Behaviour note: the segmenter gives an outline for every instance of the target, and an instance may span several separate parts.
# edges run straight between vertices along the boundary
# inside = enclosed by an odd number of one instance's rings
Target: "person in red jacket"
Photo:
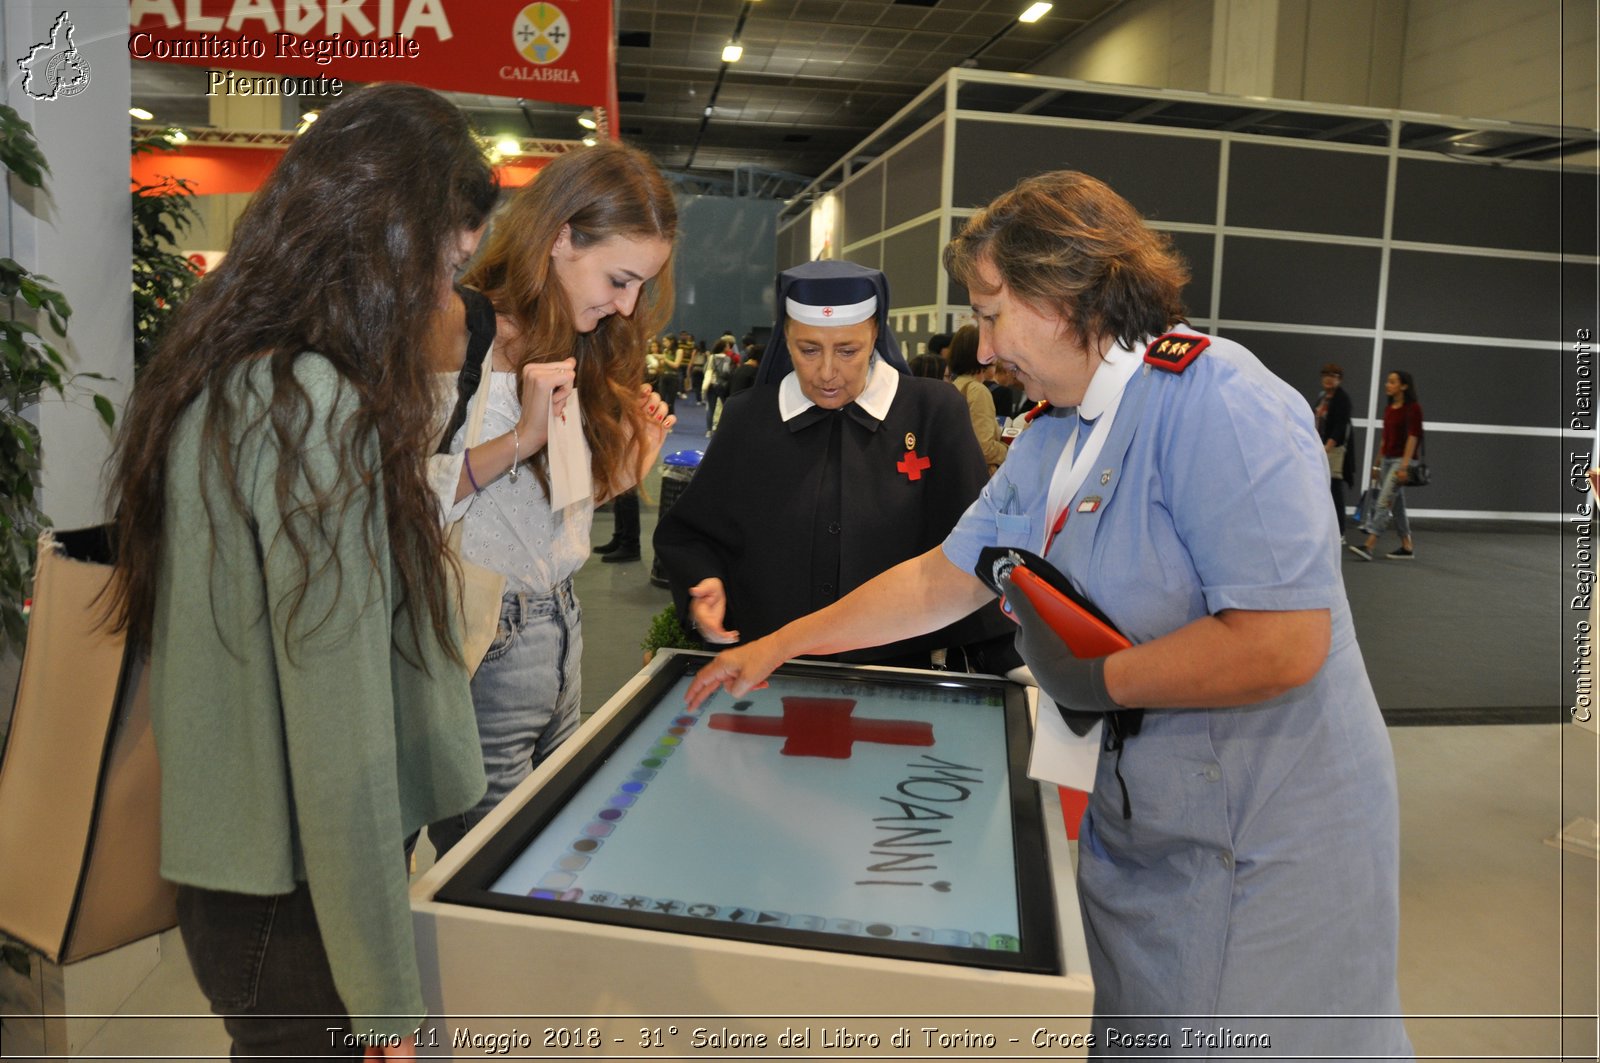
[[[1362,527],[1368,534],[1362,546],[1349,545],[1350,552],[1363,560],[1370,561],[1379,536],[1392,522],[1401,539],[1400,547],[1386,555],[1391,560],[1410,560],[1415,557],[1413,540],[1406,514],[1403,487],[1407,481],[1408,471],[1418,454],[1423,434],[1423,416],[1410,372],[1395,370],[1386,375],[1385,390],[1390,402],[1385,409],[1380,463],[1373,467],[1373,481],[1380,486],[1376,502],[1366,515]]]

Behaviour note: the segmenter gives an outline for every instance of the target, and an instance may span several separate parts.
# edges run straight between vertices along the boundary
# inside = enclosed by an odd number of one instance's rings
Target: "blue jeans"
[[[1396,476],[1402,464],[1402,458],[1383,458],[1380,470],[1380,491],[1372,513],[1366,514],[1363,527],[1371,535],[1381,535],[1392,521],[1395,529],[1403,540],[1410,538],[1411,533],[1406,511],[1403,485],[1397,483]]]
[[[472,680],[471,687],[488,785],[485,797],[470,811],[430,824],[429,837],[441,857],[542,762],[580,723],[582,634],[580,605],[567,579],[549,595],[541,596],[509,591],[503,598],[498,633]]]
[[[177,910],[182,938],[197,983],[232,1039],[231,1058],[267,1055],[302,1058],[333,1055],[360,1055],[363,1049],[345,1044],[352,1025],[334,983],[306,884],[302,882],[294,892],[277,896],[261,896],[178,886]]]

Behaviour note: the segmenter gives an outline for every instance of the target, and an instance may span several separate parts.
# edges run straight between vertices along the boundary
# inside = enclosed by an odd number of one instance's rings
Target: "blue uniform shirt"
[[[1305,401],[1235,342],[1213,337],[1203,354],[1180,374],[1143,366],[1130,381],[1102,450],[1069,504],[1066,524],[1045,550],[1057,513],[1047,512],[1048,483],[1079,422],[1076,410],[1055,410],[1035,421],[942,546],[952,564],[971,572],[981,547],[1000,543],[1043,553],[1135,643],[1150,641],[1220,610],[1329,610],[1333,630],[1329,656],[1312,682],[1269,701],[1230,709],[1150,710],[1122,755],[1133,818],[1124,820],[1110,752],[1103,755],[1079,842],[1080,893],[1096,988],[1097,1046],[1114,1052],[1122,1034],[1146,1032],[1182,1049],[1183,1028],[1216,1030],[1218,1014],[1397,1015],[1398,820],[1392,755],[1355,637],[1339,568],[1339,533],[1326,501],[1326,460]],[[1262,1034],[1271,1045],[1231,1045],[1240,1053],[1409,1054],[1400,1020],[1328,1019],[1232,1021],[1234,1032]]]

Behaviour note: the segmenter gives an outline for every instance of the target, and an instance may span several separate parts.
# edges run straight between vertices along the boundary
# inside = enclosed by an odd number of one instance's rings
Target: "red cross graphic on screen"
[[[897,470],[904,474],[913,482],[920,479],[923,471],[927,470],[931,465],[931,458],[918,455],[914,452],[908,452],[896,466]]]
[[[783,696],[783,717],[754,717],[725,713],[712,714],[708,725],[713,729],[745,734],[786,737],[786,741],[781,751],[782,755],[847,759],[851,757],[854,743],[859,741],[908,746],[930,746],[934,744],[932,725],[926,722],[859,718],[853,716],[855,699]]]

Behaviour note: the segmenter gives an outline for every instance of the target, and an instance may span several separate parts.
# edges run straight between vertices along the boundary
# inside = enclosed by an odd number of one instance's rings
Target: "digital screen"
[[[779,669],[766,686],[737,701],[721,691],[691,712],[683,696],[703,656],[675,657],[440,891],[439,900],[671,931],[1019,970],[1056,970],[1054,914],[1036,785],[1024,777],[1027,721],[1021,691],[1002,680],[799,664]]]

